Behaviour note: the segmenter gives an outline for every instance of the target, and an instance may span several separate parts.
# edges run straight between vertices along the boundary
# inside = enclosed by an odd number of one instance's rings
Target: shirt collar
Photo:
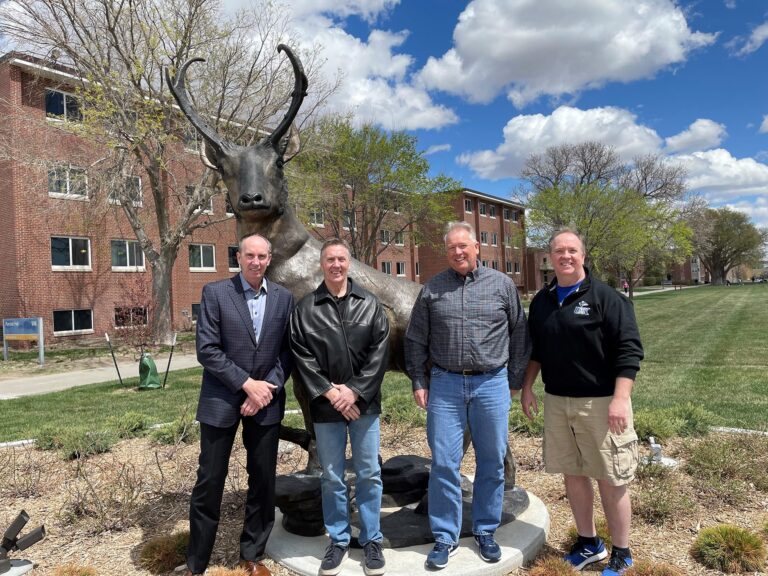
[[[247,281],[243,275],[240,271],[239,276],[244,292],[250,291],[254,294],[257,294],[262,291],[266,294],[268,291],[268,287],[267,282],[265,278],[262,279],[261,286],[258,293]]]

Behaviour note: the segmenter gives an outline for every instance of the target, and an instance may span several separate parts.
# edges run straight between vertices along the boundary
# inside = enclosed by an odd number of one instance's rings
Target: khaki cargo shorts
[[[622,434],[614,434],[609,431],[607,413],[612,396],[575,398],[545,394],[544,405],[544,459],[546,472],[589,477],[608,481],[612,485],[624,485],[633,480],[638,461],[638,443],[633,424],[631,405],[628,427]]]

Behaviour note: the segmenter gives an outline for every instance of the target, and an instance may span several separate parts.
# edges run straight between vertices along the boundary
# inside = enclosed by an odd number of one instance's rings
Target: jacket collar
[[[317,304],[325,300],[332,300],[335,298],[328,290],[323,280],[315,291],[315,303]],[[361,299],[365,299],[365,294],[360,286],[354,283],[352,279],[348,277],[347,282],[347,296],[353,296]]]

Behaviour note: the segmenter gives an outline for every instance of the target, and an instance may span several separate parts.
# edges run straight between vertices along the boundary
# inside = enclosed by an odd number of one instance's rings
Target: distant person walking
[[[623,281],[622,285],[624,292],[624,294],[627,295],[629,294],[629,284],[626,279],[624,280]]]
[[[638,459],[637,437],[633,425],[631,390],[643,356],[643,351],[632,304],[613,289],[592,277],[584,265],[585,254],[582,240],[574,230],[562,229],[551,236],[549,246],[556,277],[549,286],[536,294],[529,308],[529,324],[533,347],[521,394],[522,410],[531,419],[539,410],[532,385],[541,370],[545,390],[544,431],[544,459],[547,473],[563,473],[567,496],[578,531],[577,541],[565,559],[579,570],[608,556],[604,543],[597,535],[593,518],[594,495],[591,479],[596,479],[612,542],[611,558],[601,576],[621,576],[633,563],[629,546],[631,507],[628,484],[634,477]]]

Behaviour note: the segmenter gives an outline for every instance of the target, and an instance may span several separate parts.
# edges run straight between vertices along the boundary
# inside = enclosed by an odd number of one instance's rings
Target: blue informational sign
[[[38,342],[40,366],[44,364],[44,359],[43,319],[39,317],[34,318],[19,318],[3,319],[3,345],[4,359],[8,360],[8,341],[31,341],[35,340]]]

